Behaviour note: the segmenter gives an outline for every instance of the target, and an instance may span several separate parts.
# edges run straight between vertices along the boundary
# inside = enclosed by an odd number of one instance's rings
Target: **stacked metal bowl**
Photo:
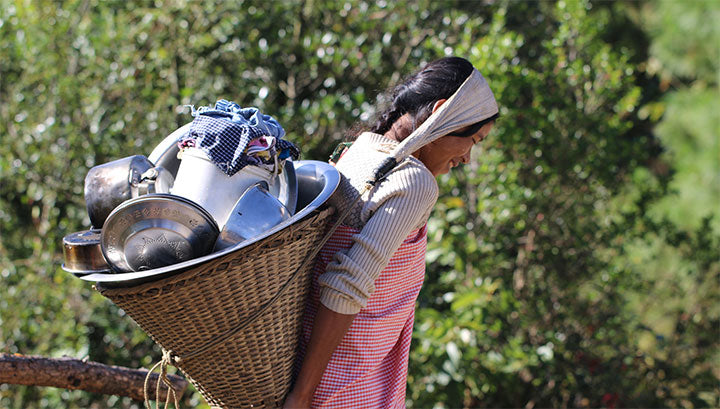
[[[72,233],[64,238],[64,269],[76,275],[138,272],[165,267],[201,257],[230,247],[259,235],[288,220],[294,214],[298,197],[297,180],[293,163],[288,159],[277,164],[273,172],[250,165],[228,178],[196,148],[182,153],[177,142],[188,130],[189,124],[178,129],[162,141],[149,156],[135,155],[94,167],[88,173],[85,180],[85,198],[92,227],[88,230]]]

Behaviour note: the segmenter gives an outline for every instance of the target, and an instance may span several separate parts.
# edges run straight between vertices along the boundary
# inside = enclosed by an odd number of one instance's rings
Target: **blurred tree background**
[[[312,0],[291,2],[89,1],[0,0],[0,352],[59,357],[65,355],[128,367],[149,367],[161,353],[124,313],[82,281],[61,270],[63,235],[89,227],[83,199],[83,177],[92,166],[133,154],[146,154],[169,133],[191,119],[186,105],[207,105],[224,97],[278,118],[305,158],[323,160],[350,129],[372,119],[385,90],[424,63],[447,54],[467,57],[486,75],[501,106],[501,118],[488,141],[474,151],[474,163],[440,178],[441,196],[431,218],[427,278],[419,301],[408,385],[408,407],[719,407],[720,395],[720,46],[720,3],[713,1],[596,2],[565,0],[543,2],[418,0],[409,2]],[[0,408],[139,408],[129,399],[56,389],[0,385]],[[188,393],[184,405],[203,407],[199,394]]]

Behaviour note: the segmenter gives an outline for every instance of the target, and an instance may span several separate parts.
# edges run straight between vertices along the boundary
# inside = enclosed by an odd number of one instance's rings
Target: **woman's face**
[[[470,153],[473,147],[484,140],[490,132],[494,124],[494,121],[483,126],[473,135],[464,137],[449,135],[444,136],[422,147],[415,155],[432,173],[435,176],[447,173],[455,166],[468,163],[470,159]],[[457,131],[462,132],[464,128]]]

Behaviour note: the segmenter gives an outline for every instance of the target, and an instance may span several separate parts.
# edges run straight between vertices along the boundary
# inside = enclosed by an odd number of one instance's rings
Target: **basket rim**
[[[119,283],[109,282],[99,282],[93,286],[97,291],[106,296],[110,294],[116,295],[125,294],[136,294],[142,292],[157,290],[162,293],[164,289],[168,289],[178,283],[181,283],[212,270],[217,266],[227,263],[238,257],[238,250],[202,264],[176,272],[158,277],[153,276],[151,280],[140,280],[124,281]],[[276,241],[280,236],[288,234],[293,234],[293,231],[304,229],[307,225],[318,221],[327,220],[331,217],[334,212],[334,207],[323,206],[321,209],[317,209],[307,217],[300,221],[272,235],[266,237],[247,246],[243,246],[242,251],[250,251],[263,246],[268,242]]]

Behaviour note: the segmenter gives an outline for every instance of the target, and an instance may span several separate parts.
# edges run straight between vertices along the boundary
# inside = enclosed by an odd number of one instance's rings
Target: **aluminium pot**
[[[231,176],[227,175],[214,163],[210,159],[206,153],[196,147],[183,149],[181,162],[171,191],[173,195],[181,196],[194,202],[211,214],[220,229],[224,227],[238,199],[251,186],[259,182],[272,183],[275,176],[272,172],[253,165],[246,166]]]
[[[93,228],[98,229],[102,228],[109,214],[119,205],[132,198],[151,193],[168,193],[173,183],[174,179],[171,173],[161,167],[155,167],[144,155],[135,155],[92,167],[86,176],[84,190],[88,214]]]
[[[77,276],[95,273],[106,273],[112,271],[102,253],[100,241],[100,230],[85,230],[69,234],[63,238],[63,248],[64,262],[62,266],[64,270],[72,273]]]

